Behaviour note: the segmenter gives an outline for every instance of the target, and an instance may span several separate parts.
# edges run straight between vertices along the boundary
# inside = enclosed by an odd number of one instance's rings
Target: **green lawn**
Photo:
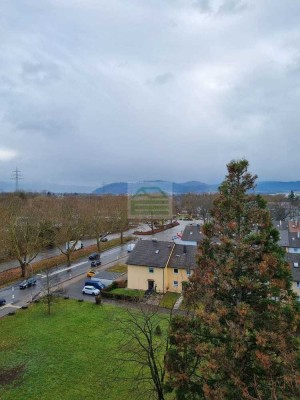
[[[128,265],[124,264],[118,263],[120,264],[116,264],[112,266],[107,269],[108,272],[114,272],[127,273],[127,266]]]
[[[19,310],[15,316],[9,316],[0,320],[0,400],[68,400],[97,399],[120,400],[133,398],[129,391],[132,383],[114,379],[117,370],[127,377],[132,375],[132,365],[126,363],[119,369],[114,358],[119,344],[124,335],[119,329],[125,316],[126,310],[120,307],[115,307],[108,305],[97,306],[93,303],[86,302],[80,303],[74,300],[61,300],[53,306],[53,315],[49,316],[45,315],[45,306],[41,303],[32,305],[28,310]],[[8,379],[16,378],[20,378],[7,383]]]
[[[160,306],[166,308],[173,308],[174,305],[180,296],[180,294],[172,292],[166,292],[160,303]]]

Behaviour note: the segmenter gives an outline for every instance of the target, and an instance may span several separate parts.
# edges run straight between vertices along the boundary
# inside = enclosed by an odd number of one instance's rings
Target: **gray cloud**
[[[33,63],[25,62],[27,63],[23,63],[21,75],[23,80],[34,82],[41,84],[47,84],[54,80],[60,79],[59,69],[57,65],[53,64],[45,64],[39,62]]]
[[[115,0],[113,4],[100,0],[88,0],[81,2],[52,0],[23,2],[12,0],[2,4],[0,20],[0,130],[1,148],[10,150],[16,158],[4,157],[1,162],[0,181],[8,181],[17,163],[27,181],[97,186],[105,182],[126,180],[159,179],[178,181],[198,179],[209,183],[219,181],[224,177],[226,163],[233,158],[244,157],[249,159],[252,170],[264,179],[300,180],[298,171],[300,79],[299,57],[300,51],[300,4],[292,0],[266,0],[262,2],[213,0],[209,1],[182,0],[154,2],[140,0]]]
[[[166,73],[160,74],[156,76],[153,80],[147,81],[149,82],[156,85],[166,85],[164,84],[168,83],[174,79],[174,75],[172,73],[168,72]]]
[[[226,14],[237,13],[245,10],[248,7],[249,3],[243,0],[224,0],[224,1],[220,6],[218,10],[219,13],[222,14]]]
[[[211,12],[212,8],[211,9],[211,4],[210,0],[196,0],[193,4],[200,12],[204,13]]]

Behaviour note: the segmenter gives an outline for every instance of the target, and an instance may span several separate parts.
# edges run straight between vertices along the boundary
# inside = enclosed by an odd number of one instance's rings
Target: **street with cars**
[[[91,285],[86,283],[100,276],[106,278],[106,282],[116,278],[119,274],[110,274],[103,275],[107,268],[119,262],[125,263],[128,256],[128,245],[126,244],[102,252],[100,257],[96,252],[89,256],[76,261],[70,268],[64,265],[58,267],[51,270],[48,277],[44,273],[40,273],[23,281],[15,282],[13,285],[0,289],[0,317],[26,304],[31,302],[45,291],[46,281],[51,280],[51,286],[55,287],[58,291],[73,298],[79,299],[84,298],[91,301],[94,301],[95,290],[85,288]],[[180,221],[180,225],[165,231],[155,234],[136,239],[148,240],[154,236],[159,240],[171,240],[175,238],[177,233],[182,231],[190,222]],[[85,294],[93,294],[90,296],[85,296]]]

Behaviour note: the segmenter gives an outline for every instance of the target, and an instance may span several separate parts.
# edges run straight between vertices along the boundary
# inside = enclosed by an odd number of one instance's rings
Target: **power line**
[[[15,181],[15,191],[18,192],[19,190],[19,180],[23,179],[22,175],[21,177],[21,172],[16,166],[16,171],[15,169],[12,173],[12,175],[11,179]]]

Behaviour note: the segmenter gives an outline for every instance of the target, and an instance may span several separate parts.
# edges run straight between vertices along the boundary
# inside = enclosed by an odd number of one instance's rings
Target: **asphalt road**
[[[72,298],[84,298],[85,300],[94,301],[93,296],[87,295],[83,296],[81,291],[87,278],[86,274],[90,269],[90,262],[86,257],[77,261],[69,268],[65,265],[52,269],[49,275],[50,285],[57,287]],[[0,317],[9,313],[32,301],[37,296],[41,293],[45,293],[47,279],[46,275],[41,273],[35,275],[37,282],[36,286],[22,290],[19,289],[19,284],[21,281],[17,282],[12,286],[0,289],[0,298],[5,298],[7,305],[0,308]],[[100,273],[118,262],[125,263],[128,257],[127,248],[127,244],[107,250],[101,254],[101,266],[93,269]],[[185,226],[192,223],[188,221],[180,221],[180,225],[154,235],[140,236],[141,240],[148,240],[154,237],[159,240],[172,240],[178,233],[182,232]],[[199,221],[193,221],[193,223],[199,223]],[[149,230],[145,228],[143,230]]]
[[[79,260],[69,268],[65,265],[63,265],[55,269],[52,269],[49,275],[49,284],[68,293],[69,292],[74,294],[78,291],[81,295],[81,290],[83,287],[86,279],[87,281],[86,274],[91,268],[90,266],[91,262],[86,258]],[[0,297],[6,299],[7,305],[0,308],[0,317],[15,309],[20,307],[29,303],[37,296],[41,293],[46,293],[47,283],[47,276],[44,274],[36,274],[37,284],[35,286],[21,290],[19,288],[19,284],[21,281],[17,282],[12,286],[0,289]],[[127,244],[110,249],[101,254],[101,266],[93,269],[98,272],[99,272],[118,262],[126,262],[128,256],[127,249]]]
[[[51,249],[46,249],[39,254],[34,260],[34,262],[38,261],[55,256],[61,254],[60,250],[58,248],[55,248]],[[16,267],[19,267],[19,264],[17,260],[12,260],[6,262],[0,263],[0,272]],[[84,247],[87,247],[96,244],[96,240],[94,239],[85,239],[87,240],[82,240]],[[108,240],[112,240],[112,239],[120,237],[120,236],[119,232],[115,234],[110,234],[106,236]],[[133,231],[132,229],[127,231],[124,233],[124,237],[132,235]]]

